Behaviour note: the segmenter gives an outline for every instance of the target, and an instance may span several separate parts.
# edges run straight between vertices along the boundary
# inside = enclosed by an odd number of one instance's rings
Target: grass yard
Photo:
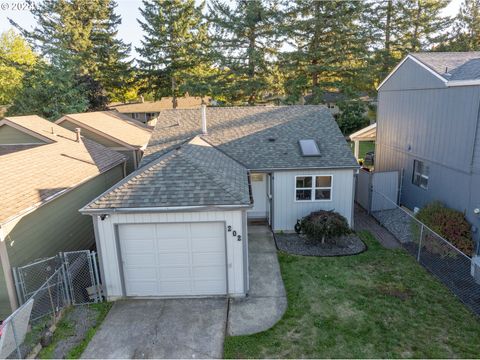
[[[225,341],[225,357],[230,358],[427,358],[477,358],[480,353],[480,322],[444,286],[418,265],[412,257],[402,250],[384,250],[368,231],[359,233],[370,249],[357,256],[327,258],[305,257],[279,253],[279,259],[288,297],[288,308],[282,320],[268,331],[250,336],[228,337]]]
[[[367,152],[376,150],[375,149],[375,142],[373,141],[361,141],[359,145],[359,159],[364,159]],[[354,144],[355,143],[351,142],[349,143],[353,153],[354,150]]]

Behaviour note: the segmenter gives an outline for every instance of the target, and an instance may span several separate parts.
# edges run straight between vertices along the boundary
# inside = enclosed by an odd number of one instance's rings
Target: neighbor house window
[[[296,199],[298,201],[314,201],[331,200],[332,184],[332,176],[328,175],[322,175],[320,176],[296,176],[296,189],[295,187]]]
[[[413,184],[418,186],[424,189],[428,189],[429,171],[429,167],[427,164],[426,166],[424,162],[418,160],[414,160],[413,178],[412,179]]]

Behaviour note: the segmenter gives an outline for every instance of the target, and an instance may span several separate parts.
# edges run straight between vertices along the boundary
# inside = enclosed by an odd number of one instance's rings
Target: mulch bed
[[[274,235],[277,246],[279,249],[288,253],[296,255],[313,256],[325,257],[332,256],[345,256],[358,254],[366,250],[366,246],[360,238],[356,234],[352,234],[329,240],[324,244],[323,244],[309,240],[306,236],[293,233],[276,233]]]

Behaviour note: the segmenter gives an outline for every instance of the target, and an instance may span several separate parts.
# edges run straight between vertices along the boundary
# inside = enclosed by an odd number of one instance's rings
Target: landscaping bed
[[[355,234],[346,235],[331,239],[322,244],[321,242],[309,239],[307,236],[294,233],[276,233],[274,235],[277,247],[281,250],[291,254],[307,256],[344,256],[357,254],[363,252],[366,248],[366,247],[362,240]]]
[[[279,253],[280,266],[287,293],[288,308],[282,319],[272,328],[264,332],[248,336],[226,337],[224,357],[231,358],[476,358],[480,352],[480,322],[448,289],[422,267],[403,249],[390,250],[383,248],[368,231],[357,233],[368,247],[367,251],[352,257],[308,257]]]

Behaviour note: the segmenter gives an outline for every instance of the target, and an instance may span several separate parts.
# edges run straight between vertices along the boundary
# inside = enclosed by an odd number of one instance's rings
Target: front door
[[[247,211],[247,215],[249,219],[267,219],[269,211],[267,191],[267,175],[263,173],[253,173],[250,175],[252,192],[253,202],[253,208]]]

